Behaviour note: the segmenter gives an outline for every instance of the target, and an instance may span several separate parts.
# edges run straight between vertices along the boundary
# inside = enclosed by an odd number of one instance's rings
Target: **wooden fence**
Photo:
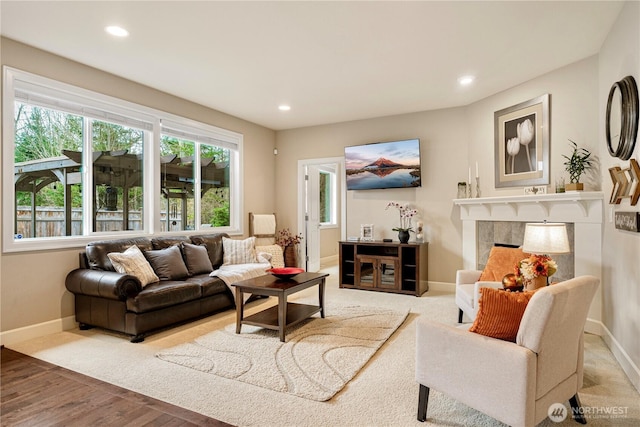
[[[65,214],[63,208],[47,207],[36,207],[36,237],[54,237],[65,236]],[[131,230],[141,230],[143,227],[141,211],[130,211],[128,228],[123,227],[123,211],[98,211],[96,221],[96,232]],[[30,207],[20,206],[17,211],[17,229],[15,234],[27,238],[32,236],[32,215]],[[71,235],[83,235],[83,210],[75,207],[72,211],[72,220]],[[170,220],[170,230],[182,230],[182,222],[179,212],[177,218],[172,214]],[[167,230],[166,212],[161,212],[162,232]]]

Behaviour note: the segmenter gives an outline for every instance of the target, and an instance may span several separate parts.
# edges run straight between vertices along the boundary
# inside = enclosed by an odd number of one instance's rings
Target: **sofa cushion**
[[[513,273],[516,266],[520,261],[530,256],[530,254],[525,253],[519,248],[500,247],[494,246],[491,250],[487,263],[478,281],[488,281],[501,282],[503,277],[507,274]]]
[[[271,256],[270,262],[272,267],[276,268],[280,268],[285,267],[283,252],[282,247],[276,244],[273,245],[256,246],[256,252],[258,253],[262,252],[267,253]]]
[[[91,242],[86,245],[85,252],[86,257],[89,268],[97,270],[116,271],[107,254],[114,252],[123,252],[128,248],[135,244],[137,246],[143,251],[152,249],[152,245],[150,239],[143,237],[138,238],[123,239],[104,241],[99,241]]]
[[[192,276],[200,274],[211,273],[213,269],[207,250],[206,246],[194,245],[186,242],[182,244],[182,249],[186,266],[190,275]]]
[[[151,311],[166,307],[173,306],[186,302],[198,299],[202,296],[201,287],[197,284],[184,281],[161,281],[151,284],[144,288],[136,297],[127,299],[126,303],[128,312],[142,313]]]
[[[256,263],[257,262],[255,246],[255,237],[250,237],[243,240],[236,240],[228,238],[222,238],[224,251],[223,260],[224,260],[223,265],[230,265]]]
[[[217,277],[212,277],[207,274],[200,274],[186,279],[186,282],[196,284],[201,287],[202,296],[206,297],[221,293],[225,293],[228,292],[231,296],[231,291],[228,287],[223,280]]]
[[[480,288],[481,297],[479,301],[479,309],[475,320],[469,331],[483,335],[504,340],[515,342],[518,332],[521,320],[528,303],[536,291],[514,292],[510,292],[498,289],[487,287]]]
[[[117,272],[134,276],[140,280],[142,288],[146,287],[150,283],[156,282],[160,280],[153,270],[151,266],[141,251],[136,245],[133,245],[121,253],[117,252],[108,253],[107,255]]]
[[[193,244],[198,245],[204,245],[207,249],[211,263],[214,269],[218,269],[223,263],[223,250],[222,237],[230,237],[225,233],[214,233],[216,234],[199,235],[191,236],[190,239]]]
[[[160,280],[180,280],[188,277],[189,273],[182,257],[182,254],[178,246],[171,246],[164,249],[145,251],[144,254],[154,271],[156,273]]]

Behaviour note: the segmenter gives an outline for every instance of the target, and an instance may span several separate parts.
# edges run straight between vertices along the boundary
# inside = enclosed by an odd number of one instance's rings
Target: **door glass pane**
[[[93,230],[97,232],[105,232],[129,230],[144,230],[143,217],[143,146],[144,132],[141,130],[95,120],[92,123],[92,132],[94,195],[94,201]]]
[[[184,140],[162,134],[160,149],[161,161],[161,217],[162,231],[195,230],[194,177],[195,142]]]
[[[319,219],[321,223],[332,223],[331,212],[331,202],[332,198],[331,191],[331,175],[326,172],[320,172],[319,176],[320,182],[319,186],[320,188],[320,203],[319,207],[320,211],[320,217]]]
[[[204,226],[209,225],[213,227],[224,227],[230,225],[230,182],[229,178],[230,168],[230,150],[210,145],[200,144],[201,166],[201,224]]]
[[[14,182],[16,195],[14,232],[16,239],[25,238],[82,235],[82,183],[81,179],[82,159],[82,117],[54,110],[16,102],[15,112]]]
[[[382,286],[393,286],[395,283],[395,275],[394,262],[387,262],[381,261],[380,273],[380,282]]]

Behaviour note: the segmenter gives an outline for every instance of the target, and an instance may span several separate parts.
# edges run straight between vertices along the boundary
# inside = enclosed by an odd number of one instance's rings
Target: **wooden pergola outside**
[[[49,158],[19,163],[15,163],[14,174],[15,192],[31,192],[31,207],[32,237],[36,237],[36,194],[51,183],[60,182],[64,187],[64,223],[65,235],[72,235],[72,203],[71,185],[82,183],[82,152],[63,150],[63,156]],[[96,229],[97,206],[96,187],[101,186],[107,187],[107,210],[116,210],[117,194],[116,188],[123,188],[123,204],[122,230],[128,229],[129,217],[129,190],[134,187],[142,187],[142,155],[131,154],[126,150],[119,151],[97,151],[92,153],[93,171],[93,229]],[[167,214],[169,210],[169,201],[173,198],[182,199],[182,219],[187,217],[187,199],[193,198],[194,188],[194,156],[182,157],[175,155],[161,156],[161,189],[167,200]],[[201,197],[213,188],[228,188],[229,174],[228,162],[215,162],[213,158],[203,158],[200,163],[201,171]],[[17,214],[13,228],[17,230]],[[13,205],[17,207],[17,197]]]

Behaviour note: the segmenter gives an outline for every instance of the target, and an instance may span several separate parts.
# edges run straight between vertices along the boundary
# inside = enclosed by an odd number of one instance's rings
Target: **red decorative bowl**
[[[277,277],[281,279],[288,279],[293,277],[305,271],[303,270],[305,269],[289,267],[285,267],[283,268],[273,268],[266,271]]]

